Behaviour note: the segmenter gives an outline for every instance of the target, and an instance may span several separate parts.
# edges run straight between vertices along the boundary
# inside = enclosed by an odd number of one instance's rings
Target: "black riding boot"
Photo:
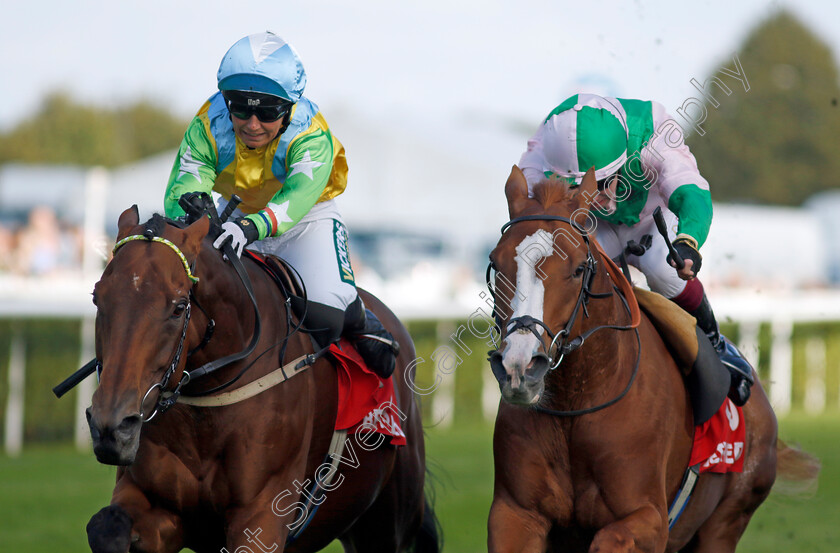
[[[396,362],[396,356],[399,352],[399,344],[380,322],[373,312],[365,308],[361,298],[357,297],[348,307],[345,312],[344,335],[353,342],[357,350],[371,370],[382,378],[389,378],[394,370]]]
[[[718,354],[721,361],[730,371],[732,380],[729,395],[730,399],[738,406],[743,406],[749,398],[751,393],[750,389],[754,382],[752,368],[735,345],[720,333],[718,324],[705,292],[700,307],[689,313],[696,318],[698,327],[705,332]]]

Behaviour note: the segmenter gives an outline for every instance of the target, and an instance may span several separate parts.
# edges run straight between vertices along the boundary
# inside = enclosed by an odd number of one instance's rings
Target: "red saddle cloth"
[[[348,430],[348,434],[377,432],[390,438],[390,444],[395,446],[406,445],[406,437],[400,426],[400,418],[404,416],[398,408],[392,378],[382,379],[370,370],[350,342],[343,338],[338,343],[330,346],[330,352],[336,361],[338,377],[338,412],[335,430]]]
[[[715,415],[705,423],[695,427],[694,441],[690,459],[689,466],[700,464],[700,472],[712,472],[716,473],[743,472],[745,435],[745,424],[742,408],[737,406],[727,397],[722,405]]]

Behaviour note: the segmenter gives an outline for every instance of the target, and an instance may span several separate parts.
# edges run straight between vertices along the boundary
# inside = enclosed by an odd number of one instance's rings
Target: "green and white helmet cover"
[[[625,111],[620,104],[594,94],[579,94],[569,98],[552,111],[543,123],[542,135],[543,141],[543,156],[554,173],[578,184],[582,182],[583,177],[589,168],[594,166],[596,179],[601,180],[617,172],[627,160],[628,131]]]

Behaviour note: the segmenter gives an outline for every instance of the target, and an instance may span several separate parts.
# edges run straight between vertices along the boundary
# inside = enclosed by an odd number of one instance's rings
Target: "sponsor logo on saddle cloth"
[[[393,411],[393,408],[376,408],[367,414],[359,426],[360,428],[375,429],[375,431],[384,435],[405,440],[405,436]],[[392,444],[396,443],[392,440]]]
[[[407,415],[400,410],[395,392],[393,378],[381,379],[367,367],[364,361],[346,338],[341,338],[339,343],[330,345],[330,352],[337,362],[338,408],[335,430],[347,430],[349,434],[382,434],[392,446],[406,445],[407,440],[399,422],[407,420]]]
[[[745,424],[742,408],[737,406],[727,397],[722,405],[713,417],[703,424],[695,427],[694,442],[690,458],[689,467],[700,463],[700,472],[712,472],[716,473],[737,472],[743,472],[745,433]]]
[[[355,280],[350,261],[348,239],[348,233],[345,226],[339,220],[334,220],[334,235],[335,247],[341,280],[355,286]]]

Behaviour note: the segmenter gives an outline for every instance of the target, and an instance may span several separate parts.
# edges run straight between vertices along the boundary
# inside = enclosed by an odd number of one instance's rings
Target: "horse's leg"
[[[286,515],[280,516],[274,512],[272,506],[273,498],[261,496],[248,504],[227,512],[226,537],[227,550],[231,553],[238,552],[240,547],[245,546],[241,551],[264,551],[274,553],[282,553],[285,549],[285,543],[290,531],[289,525],[303,522],[305,516],[302,509],[295,506],[298,500],[293,495],[284,500],[278,498],[276,505]],[[276,498],[282,497],[278,494]]]
[[[756,465],[756,472],[729,475],[731,482],[723,499],[711,515],[698,530],[690,543],[680,550],[687,553],[733,553],[753,514],[769,494],[775,475],[775,459],[767,461],[764,465]]]
[[[93,553],[128,553],[131,542],[132,519],[125,510],[118,505],[111,505],[102,509],[91,518],[86,527],[90,548]]]
[[[664,552],[668,535],[667,516],[653,505],[648,504],[636,510],[629,515],[606,526],[596,533],[589,550],[590,553],[659,553]]]
[[[352,480],[347,480],[340,491],[347,497],[368,498],[367,502],[350,508],[362,513],[340,539],[347,552],[395,553],[408,549],[423,513],[423,470],[422,461],[416,453],[419,443],[412,441],[409,437],[409,446],[395,450],[387,446],[359,453],[359,467],[353,470]]]
[[[546,551],[550,525],[548,521],[534,512],[528,511],[514,504],[497,496],[492,502],[488,524],[488,553],[505,553],[509,552],[528,553],[542,553]]]
[[[775,481],[777,462],[777,425],[775,416],[760,383],[756,381],[751,399],[743,409],[748,431],[743,473],[729,474],[727,487],[722,500],[708,519],[704,522],[688,545],[682,551],[697,553],[733,553],[753,514],[769,494]]]
[[[176,553],[183,548],[183,525],[179,516],[162,508],[153,507],[143,492],[123,473],[119,478],[110,506],[102,509],[91,518],[87,526],[88,540],[93,553],[128,553],[130,547],[135,551],[146,553]]]

